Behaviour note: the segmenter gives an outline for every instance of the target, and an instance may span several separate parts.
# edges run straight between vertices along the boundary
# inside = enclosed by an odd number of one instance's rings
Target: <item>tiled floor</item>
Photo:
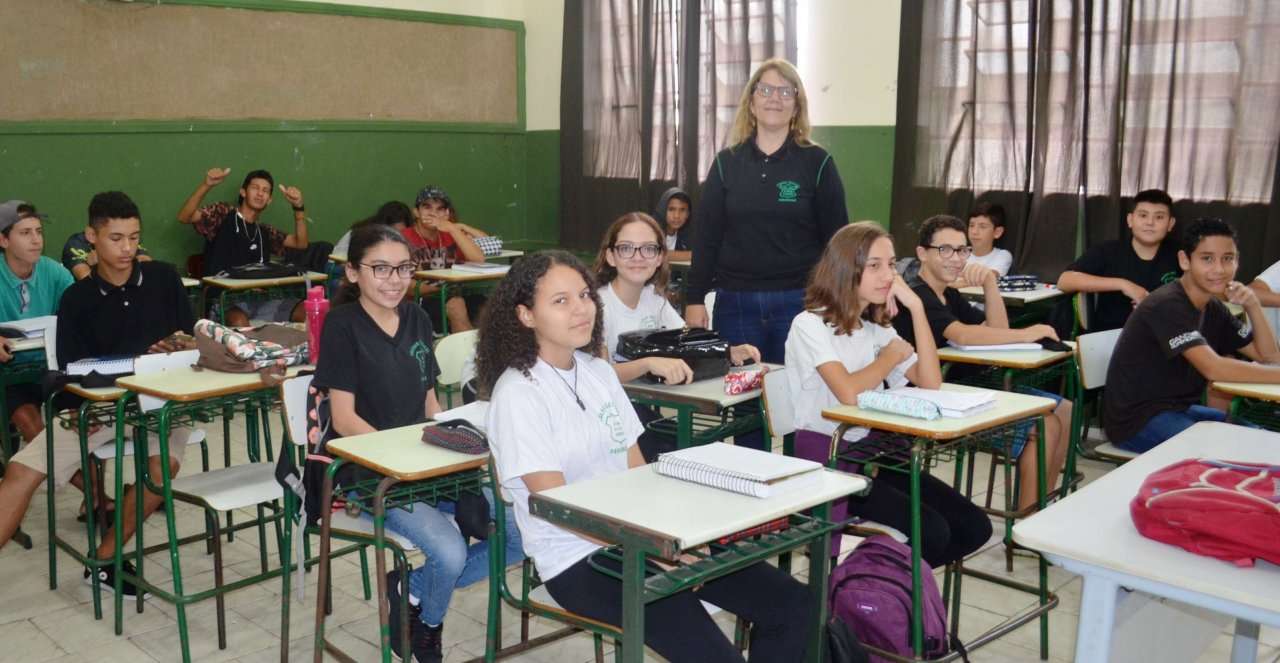
[[[93,620],[89,587],[82,582],[81,570],[65,555],[58,555],[58,589],[50,591],[45,525],[45,502],[42,490],[34,500],[24,524],[37,545],[29,552],[12,543],[0,552],[0,662],[140,662],[180,660],[175,608],[157,599],[148,600],[142,615],[126,602],[123,635],[114,636],[108,602],[105,620]],[[271,662],[280,660],[280,582],[276,580],[238,590],[226,598],[228,641],[226,650],[217,649],[214,602],[207,601],[187,609],[193,661]],[[362,599],[359,563],[352,557],[334,562],[334,609],[327,626],[331,638],[359,661],[376,661],[377,612],[373,603]],[[445,626],[446,661],[465,661],[483,653],[487,583],[483,582],[456,592]],[[971,579],[964,584],[961,635],[967,638],[1031,606],[1033,597]],[[1051,585],[1062,601],[1050,618],[1051,661],[1072,661],[1080,591],[1080,579],[1054,567],[1050,572]],[[308,574],[306,598],[292,604],[289,632],[290,660],[311,660],[315,609],[314,574]],[[1033,623],[969,656],[976,662],[1038,661],[1038,630]],[[580,634],[507,660],[535,663],[580,663],[593,660],[591,640]],[[247,531],[225,548],[228,580],[255,573],[258,563],[257,537]],[[199,589],[213,586],[212,560],[198,544],[182,548],[181,562],[185,587]],[[67,488],[57,495],[58,528],[68,534],[84,531],[74,518],[81,494]],[[1004,574],[1004,559],[996,540],[968,563],[973,567]],[[1280,632],[1264,628],[1259,661],[1272,662],[1280,659]],[[179,531],[192,534],[203,529],[203,517],[193,508],[178,506]],[[1198,660],[1228,661],[1231,639],[1223,633]],[[167,553],[149,556],[147,567],[164,580],[172,569]],[[504,607],[504,642],[518,638],[519,622],[516,612]],[[1018,556],[1013,576],[1030,582],[1036,576],[1034,560]],[[163,520],[153,517],[144,528],[147,542],[163,540]],[[220,460],[220,427],[210,427],[215,466]],[[535,618],[532,634],[549,633],[556,626]],[[1089,478],[1097,478],[1107,468],[1086,462],[1083,468]],[[187,467],[198,467],[198,451],[189,451]],[[732,628],[729,616],[720,616],[723,627]],[[949,467],[936,468],[940,476],[949,477]]]

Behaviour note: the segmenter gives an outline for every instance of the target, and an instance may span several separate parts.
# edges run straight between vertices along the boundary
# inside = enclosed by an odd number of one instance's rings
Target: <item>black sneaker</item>
[[[414,657],[418,663],[442,663],[443,658],[442,649],[442,643],[443,623],[434,627],[426,625],[420,619],[412,621],[411,628],[411,645]]]
[[[402,637],[400,611],[401,586],[399,570],[393,570],[386,575],[387,588],[387,596],[389,603],[389,614],[391,647],[396,656],[404,660],[401,648]],[[411,638],[412,636],[412,624],[420,623],[420,607],[409,604],[408,619],[411,625]]]
[[[96,568],[98,582],[101,588],[108,592],[114,591],[114,569],[110,564]],[[137,600],[139,595],[138,588],[127,579],[122,581],[122,599],[131,601]],[[122,565],[125,573],[129,575],[136,575],[136,568],[128,561],[124,561]],[[86,567],[83,573],[84,583],[92,585],[91,568]],[[144,593],[142,597],[144,601],[149,595]]]

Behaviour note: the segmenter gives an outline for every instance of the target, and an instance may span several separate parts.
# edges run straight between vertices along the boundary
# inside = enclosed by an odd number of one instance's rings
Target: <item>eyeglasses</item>
[[[407,263],[398,265],[378,264],[373,264],[353,263],[359,266],[368,267],[376,279],[380,280],[384,280],[388,279],[393,271],[402,279],[408,279],[412,278],[417,270],[417,266],[412,263]]]
[[[775,91],[779,94],[781,99],[786,100],[794,99],[798,93],[798,88],[791,86],[774,86],[762,83],[758,83],[754,90],[757,95],[763,98],[768,98],[772,97]]]
[[[929,246],[925,248],[937,250],[942,259],[949,259],[957,255],[965,260],[973,254],[973,248],[970,246],[961,246],[941,245],[939,246]]]
[[[623,259],[630,259],[638,252],[643,258],[650,259],[657,257],[662,252],[662,248],[659,244],[653,243],[649,243],[638,245],[627,243],[620,243],[611,247],[614,252]]]

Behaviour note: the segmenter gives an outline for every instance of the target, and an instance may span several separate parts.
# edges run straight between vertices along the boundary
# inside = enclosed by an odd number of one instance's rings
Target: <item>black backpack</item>
[[[295,265],[286,263],[266,262],[262,263],[250,263],[229,268],[223,271],[219,276],[236,279],[259,279],[282,278],[302,275],[306,272]]]

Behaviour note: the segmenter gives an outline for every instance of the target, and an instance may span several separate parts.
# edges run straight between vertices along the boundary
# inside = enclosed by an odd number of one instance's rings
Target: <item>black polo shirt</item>
[[[1253,341],[1252,327],[1233,316],[1222,302],[1211,298],[1202,310],[1196,308],[1178,280],[1154,290],[1130,315],[1116,344],[1107,372],[1107,382],[1103,398],[1103,425],[1110,440],[1117,442],[1128,440],[1141,431],[1151,418],[1165,411],[1180,411],[1199,402],[1207,381],[1183,355],[1189,349],[1206,344],[1219,355],[1230,356]]]
[[[955,322],[972,325],[980,325],[986,322],[985,312],[979,309],[966,299],[956,288],[946,287],[941,300],[932,288],[922,280],[916,279],[911,289],[921,298],[929,327],[932,331],[936,347],[941,348],[948,344],[944,334],[945,329]],[[915,340],[912,313],[903,306],[899,306],[898,315],[891,321],[899,336],[915,347]],[[948,371],[946,377],[951,381],[962,380],[982,372],[984,367],[961,364],[953,364]]]
[[[95,269],[90,276],[73,284],[64,292],[58,312],[57,341],[57,357],[61,368],[78,359],[114,355],[143,355],[152,345],[178,331],[192,333],[194,319],[186,291],[176,270],[169,264],[156,261],[135,263],[130,276],[122,286],[115,286],[103,280]]]
[[[1091,247],[1065,269],[1097,276],[1127,279],[1151,292],[1181,276],[1181,271],[1177,257],[1177,249],[1171,241],[1163,243],[1152,260],[1144,260],[1134,251],[1131,240],[1111,240]],[[1096,303],[1089,327],[1091,332],[1122,328],[1134,308],[1131,300],[1120,291],[1096,293]]]
[[[712,287],[741,291],[766,291],[804,288],[808,275],[831,237],[848,222],[844,189],[833,160],[824,149],[815,145],[802,147],[789,140],[773,154],[763,154],[752,139],[718,153],[704,183],[693,226],[693,260],[687,294],[688,301],[700,302]]]
[[[426,422],[425,400],[427,393],[434,388],[439,372],[431,346],[433,336],[430,318],[422,309],[411,302],[402,302],[398,307],[400,323],[395,336],[388,336],[356,301],[332,310],[326,317],[321,338],[321,353],[314,380],[318,388],[342,390],[354,394],[356,414],[376,429],[381,430]]]

